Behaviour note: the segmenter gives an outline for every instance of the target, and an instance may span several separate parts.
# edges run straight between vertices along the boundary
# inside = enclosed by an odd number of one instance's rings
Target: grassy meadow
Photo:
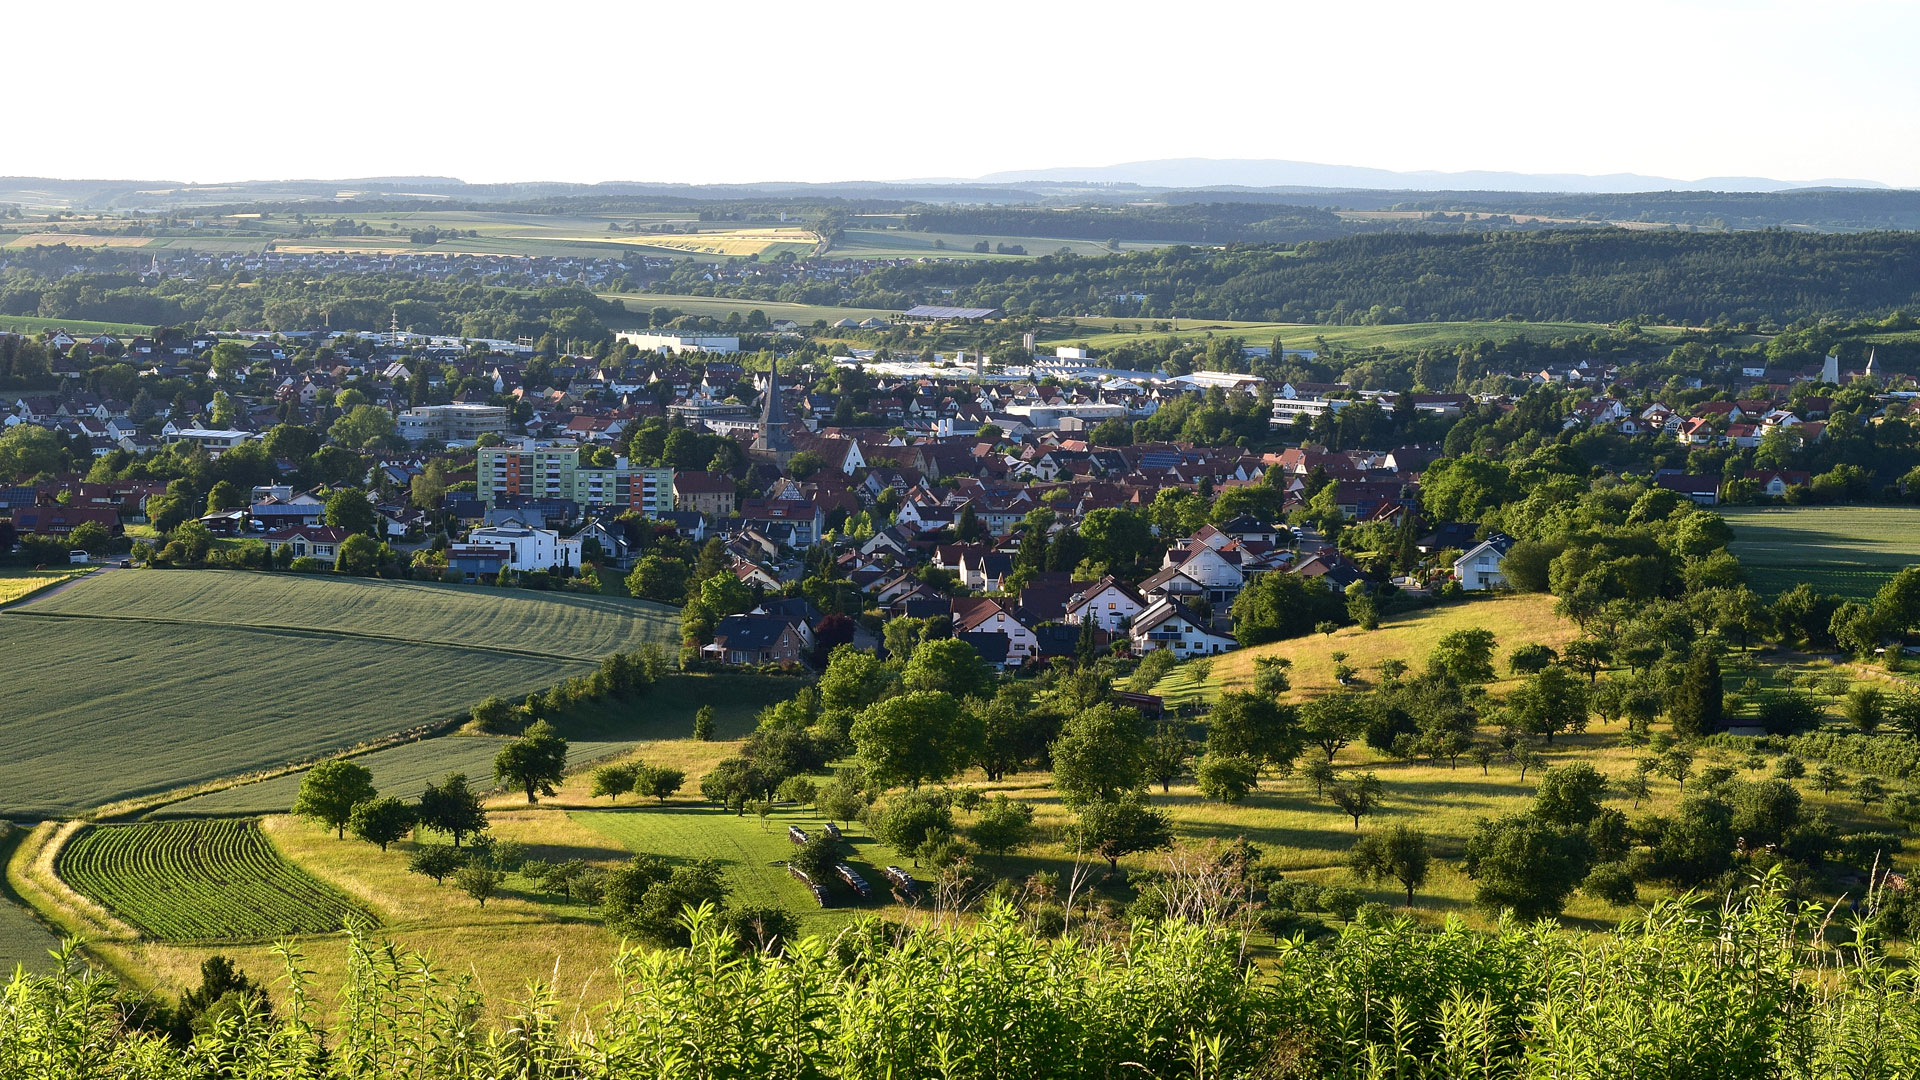
[[[1544,594],[1498,594],[1435,607],[1410,610],[1386,617],[1377,631],[1365,631],[1356,626],[1343,627],[1329,636],[1316,634],[1227,653],[1206,664],[1182,663],[1160,681],[1153,690],[1173,706],[1213,702],[1222,690],[1242,690],[1251,688],[1256,658],[1274,656],[1290,659],[1294,701],[1336,689],[1333,652],[1345,652],[1345,663],[1359,672],[1357,678],[1370,683],[1376,676],[1373,668],[1385,660],[1400,659],[1417,671],[1440,638],[1456,630],[1485,627],[1495,633],[1496,670],[1505,675],[1504,656],[1519,644],[1540,643],[1558,647],[1576,636],[1576,627],[1553,614],[1554,598]],[[1491,690],[1501,694],[1503,683],[1495,683]]]
[[[1735,532],[1730,550],[1739,558],[1750,585],[1764,596],[1773,596],[1803,581],[1821,592],[1868,600],[1891,575],[1909,566],[1920,564],[1920,506],[1850,505],[1782,507],[1725,507],[1720,510]]]

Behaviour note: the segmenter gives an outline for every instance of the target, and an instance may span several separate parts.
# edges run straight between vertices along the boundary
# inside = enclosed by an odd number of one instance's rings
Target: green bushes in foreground
[[[318,1016],[298,957],[287,951],[284,1004],[271,1015],[239,1007],[208,1023],[184,1052],[162,1036],[127,1030],[112,980],[91,971],[44,977],[16,975],[0,996],[0,1074],[154,1080],[225,1077],[636,1078],[640,1077],[1319,1078],[1856,1078],[1913,1076],[1920,1067],[1920,1019],[1914,973],[1882,958],[1869,920],[1848,928],[1845,944],[1812,946],[1819,913],[1794,909],[1773,881],[1733,904],[1665,903],[1606,937],[1570,936],[1545,923],[1477,933],[1452,922],[1440,931],[1362,920],[1325,943],[1283,942],[1275,962],[1248,967],[1232,926],[1141,922],[1124,942],[1034,937],[1004,908],[960,929],[907,931],[872,922],[768,952],[743,952],[709,909],[688,915],[689,949],[624,951],[613,961],[616,997],[575,1026],[573,1007],[534,987],[502,1028],[486,1029],[471,985],[438,977],[417,958],[359,938],[351,940],[350,981],[337,1018]]]

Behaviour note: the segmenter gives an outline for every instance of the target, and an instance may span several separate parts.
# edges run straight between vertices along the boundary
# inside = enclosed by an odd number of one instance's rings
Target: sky
[[[1920,188],[1920,4],[1906,0],[1575,0],[1510,2],[1083,2],[979,0],[957,4],[857,0],[660,2],[433,0],[90,2],[21,5],[4,15],[9,80],[0,174],[191,181],[433,175],[478,182],[626,180],[687,183],[969,177],[1000,171],[1180,157],[1269,158],[1405,170],[1639,173],[1691,180],[1707,176],[1850,177]]]

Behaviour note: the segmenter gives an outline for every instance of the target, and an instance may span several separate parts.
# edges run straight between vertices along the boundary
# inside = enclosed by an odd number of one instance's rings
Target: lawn
[[[1750,585],[1764,596],[1773,596],[1803,581],[1820,591],[1857,599],[1869,599],[1894,572],[1920,563],[1920,507],[1883,505],[1863,506],[1729,507],[1720,510],[1735,532],[1730,550],[1739,558]]]
[[[1182,663],[1154,688],[1172,706],[1214,701],[1222,689],[1248,689],[1252,683],[1255,658],[1274,655],[1290,660],[1294,699],[1315,696],[1336,689],[1333,652],[1346,652],[1345,663],[1359,672],[1358,679],[1372,681],[1376,665],[1388,659],[1401,659],[1418,671],[1440,637],[1457,630],[1483,627],[1495,633],[1496,669],[1505,674],[1504,656],[1519,644],[1540,643],[1558,647],[1576,636],[1575,626],[1553,614],[1554,598],[1543,594],[1504,594],[1398,613],[1383,620],[1379,630],[1367,631],[1350,625],[1329,636],[1316,634],[1224,654],[1208,664]]]
[[[784,907],[799,916],[803,933],[817,933],[844,925],[853,911],[895,906],[879,871],[889,863],[906,867],[911,863],[855,825],[845,830],[847,861],[873,888],[873,897],[863,901],[838,880],[827,883],[832,906],[821,909],[808,891],[785,870],[784,863],[794,848],[786,833],[790,824],[812,833],[825,823],[809,808],[777,808],[764,822],[752,813],[742,816],[717,806],[669,803],[665,806],[632,806],[620,809],[568,811],[574,821],[616,841],[637,854],[654,855],[676,864],[709,857],[719,861],[731,892],[730,902],[738,905]]]
[[[64,329],[72,334],[111,334],[131,336],[149,334],[153,328],[150,324],[121,323],[79,319],[51,318],[28,316],[0,315],[0,331],[7,331],[30,334]]]
[[[667,646],[678,644],[678,613],[651,602],[572,593],[547,593],[323,575],[265,574],[240,571],[137,571],[105,574],[20,610],[22,614],[284,629],[398,642],[448,645],[460,648],[592,661],[651,642]]]

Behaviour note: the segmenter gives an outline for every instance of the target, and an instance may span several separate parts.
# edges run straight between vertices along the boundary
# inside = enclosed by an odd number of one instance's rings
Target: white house
[[[504,548],[509,552],[506,568],[517,571],[544,570],[554,566],[576,568],[580,566],[582,542],[579,537],[562,539],[557,531],[529,526],[514,519],[498,525],[475,528],[468,534],[468,545]]]
[[[1503,569],[1504,558],[1515,541],[1510,537],[1497,533],[1463,553],[1453,564],[1454,572],[1463,589],[1473,591],[1504,587],[1507,583]]]
[[[1091,584],[1067,600],[1062,621],[1070,625],[1079,625],[1090,620],[1100,630],[1117,631],[1130,624],[1147,605],[1138,592],[1108,575]]]
[[[1237,648],[1237,642],[1231,637],[1210,631],[1204,622],[1180,601],[1167,597],[1158,598],[1135,618],[1128,631],[1133,652],[1140,654],[1157,649],[1169,650],[1182,657],[1219,654]]]

